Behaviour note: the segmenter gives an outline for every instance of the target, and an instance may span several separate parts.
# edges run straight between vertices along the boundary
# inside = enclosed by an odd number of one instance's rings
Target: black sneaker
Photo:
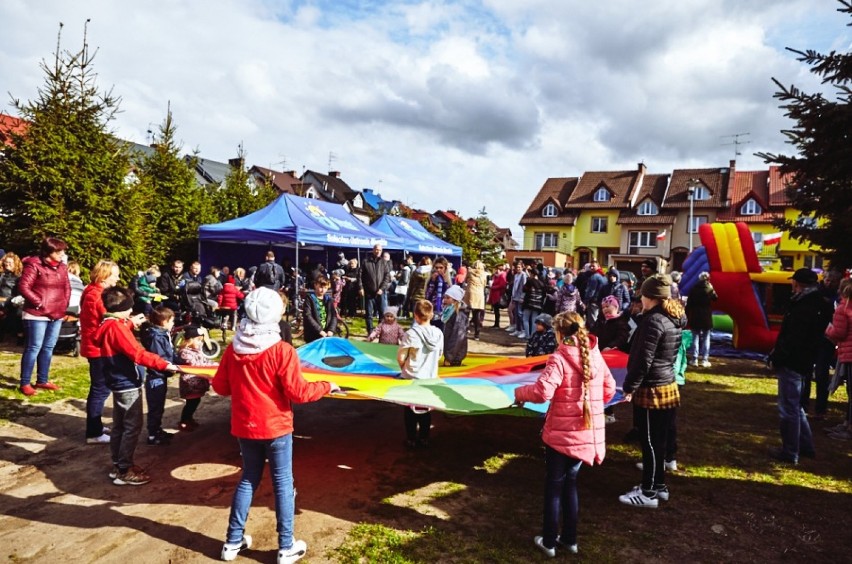
[[[158,433],[157,435],[151,436],[149,435],[147,439],[147,444],[153,446],[168,446],[171,442],[171,435],[164,433]]]

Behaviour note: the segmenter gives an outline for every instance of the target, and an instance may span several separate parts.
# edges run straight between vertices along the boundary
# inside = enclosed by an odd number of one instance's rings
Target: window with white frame
[[[604,187],[600,187],[594,192],[593,197],[593,202],[608,202],[610,199],[610,193],[608,189]]]
[[[608,225],[607,217],[591,217],[591,233],[606,233]]]
[[[760,205],[754,199],[750,199],[744,203],[741,208],[741,215],[758,215],[762,213],[762,209]]]
[[[557,208],[555,204],[550,202],[543,208],[542,213],[542,217],[548,218],[557,216]]]
[[[629,246],[633,248],[653,248],[657,247],[657,231],[631,231],[629,234]]]
[[[699,229],[699,226],[703,224],[708,223],[708,216],[693,216],[692,219],[692,224],[687,232],[690,233],[697,233]]]
[[[698,201],[709,200],[710,196],[709,190],[704,186],[695,186],[693,197],[694,201]]]
[[[552,232],[546,232],[544,233],[536,233],[534,241],[536,250],[540,250],[544,248],[552,248],[557,247],[558,241],[558,233]]]
[[[637,210],[637,214],[645,216],[658,215],[659,209],[653,201],[646,199],[638,206]]]

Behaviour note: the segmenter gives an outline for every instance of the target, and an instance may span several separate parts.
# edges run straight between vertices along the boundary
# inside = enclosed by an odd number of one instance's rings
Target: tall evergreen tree
[[[496,241],[496,231],[493,224],[488,217],[486,209],[482,208],[475,219],[475,226],[471,234],[473,250],[483,262],[489,270],[493,268],[502,262],[501,253],[503,248]]]
[[[165,264],[175,259],[195,260],[198,250],[198,228],[201,224],[218,222],[218,217],[213,208],[212,196],[196,182],[191,160],[180,157],[181,148],[176,139],[176,126],[169,106],[164,122],[160,126],[153,145],[153,151],[142,158],[139,167],[139,186],[150,195],[150,231],[148,261],[153,264]]]
[[[443,239],[451,244],[462,247],[462,259],[464,263],[471,264],[480,257],[473,245],[473,238],[464,220],[456,220],[451,222],[445,227]]]
[[[109,133],[108,127],[119,107],[120,99],[109,92],[98,90],[93,64],[94,54],[90,53],[85,34],[81,51],[74,53],[61,49],[61,23],[52,64],[43,60],[40,65],[45,74],[45,83],[33,101],[12,100],[13,105],[28,124],[24,133],[11,135],[11,143],[2,148],[0,163],[0,224],[7,246],[23,253],[33,252],[42,236],[50,234],[64,238],[69,245],[69,255],[87,268],[102,258],[110,258],[127,267],[141,263],[145,252],[145,239],[138,230],[144,223],[144,199],[126,179],[129,169],[128,154],[122,143]]]
[[[231,161],[231,168],[222,185],[215,192],[216,206],[219,211],[221,221],[243,216],[263,208],[279,195],[271,183],[256,183],[251,177],[245,167],[245,158],[246,154],[242,145],[239,145],[237,158]]]
[[[849,134],[852,129],[852,91],[849,86],[852,76],[852,54],[831,52],[826,55],[810,50],[804,52],[788,49],[799,55],[799,60],[810,66],[811,72],[821,77],[823,84],[831,84],[837,93],[833,100],[825,98],[821,93],[807,94],[794,86],[784,87],[778,80],[772,79],[780,89],[774,96],[781,101],[787,116],[797,122],[793,129],[783,132],[799,154],[790,156],[778,154],[759,153],[767,162],[780,164],[782,173],[790,173],[792,180],[787,192],[792,205],[806,214],[811,214],[817,222],[800,222],[785,220],[778,225],[800,241],[807,241],[820,247],[834,267],[852,268],[852,221],[848,220],[852,212],[852,138]],[[852,16],[852,1],[840,0],[842,7],[837,10]]]

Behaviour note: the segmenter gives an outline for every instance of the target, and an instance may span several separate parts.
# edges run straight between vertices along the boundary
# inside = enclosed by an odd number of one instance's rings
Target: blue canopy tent
[[[429,232],[418,222],[414,220],[396,216],[384,215],[370,226],[388,236],[399,237],[403,242],[405,251],[410,254],[427,255],[436,255],[459,258],[462,256],[462,248],[446,242]]]
[[[397,236],[373,229],[349,214],[342,205],[286,194],[282,194],[267,206],[248,215],[216,224],[199,226],[199,259],[205,269],[212,265],[234,265],[249,266],[263,263],[265,252],[270,248],[295,249],[297,263],[299,251],[333,248],[368,249],[379,243],[389,250],[404,250],[405,243]]]

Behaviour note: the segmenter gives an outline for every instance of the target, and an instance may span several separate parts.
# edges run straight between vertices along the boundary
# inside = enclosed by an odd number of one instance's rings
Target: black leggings
[[[181,423],[187,423],[193,420],[193,416],[200,404],[201,398],[193,398],[191,399],[186,399],[185,402],[186,402],[181,414]]]

